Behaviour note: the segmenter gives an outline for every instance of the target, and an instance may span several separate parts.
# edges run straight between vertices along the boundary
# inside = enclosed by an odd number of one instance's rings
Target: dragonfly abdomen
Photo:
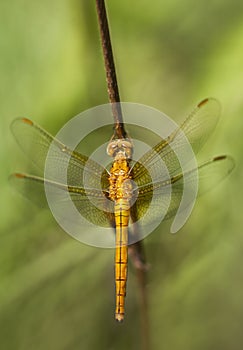
[[[124,318],[124,313],[126,290],[127,273],[128,251],[127,245],[128,243],[128,227],[130,212],[130,208],[129,201],[125,199],[118,199],[115,204],[115,210],[116,232],[116,246],[115,269],[115,274],[116,296],[116,306],[115,317],[120,323]]]

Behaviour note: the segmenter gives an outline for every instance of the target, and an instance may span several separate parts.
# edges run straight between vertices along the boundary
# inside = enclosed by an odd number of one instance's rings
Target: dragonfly
[[[50,145],[53,147],[52,167],[62,170],[63,166],[68,166],[67,184],[55,179],[22,173],[13,173],[10,178],[12,183],[18,190],[31,199],[35,196],[40,200],[44,185],[51,189],[68,195],[81,215],[87,220],[98,227],[110,227],[114,229],[115,237],[115,286],[116,294],[115,319],[120,322],[124,320],[127,276],[128,254],[128,246],[132,240],[129,225],[143,219],[142,223],[149,224],[156,216],[164,212],[164,219],[172,218],[176,214],[182,197],[185,180],[194,186],[195,179],[199,179],[199,188],[202,187],[202,192],[214,187],[234,169],[234,159],[226,154],[214,157],[183,173],[174,149],[182,149],[185,145],[185,137],[191,145],[193,152],[197,154],[215,128],[219,118],[220,110],[220,104],[216,99],[208,98],[199,103],[180,126],[167,137],[162,139],[142,155],[139,160],[133,162],[133,144],[131,139],[111,139],[107,147],[107,153],[112,159],[109,166],[103,166],[94,160],[76,150],[72,150],[35,123],[26,118],[19,118],[13,121],[11,128],[13,134],[20,147],[33,162],[35,166],[43,171]],[[163,170],[158,165],[158,157],[166,165],[167,173],[161,177]],[[151,218],[146,213],[151,203],[152,198],[154,199],[153,214]],[[171,190],[169,207],[164,204],[167,200],[167,189],[170,185]],[[83,173],[88,172],[89,186],[84,186]],[[151,178],[151,173],[159,176]],[[185,136],[181,138],[181,131]]]

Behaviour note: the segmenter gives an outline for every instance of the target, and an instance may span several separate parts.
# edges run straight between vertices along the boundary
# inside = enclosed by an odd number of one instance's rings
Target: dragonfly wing
[[[84,187],[84,175],[89,182],[89,186],[100,188],[102,183],[102,189],[108,188],[108,175],[106,170],[96,162],[88,158],[88,157],[70,149],[39,126],[26,118],[18,118],[12,122],[11,127],[12,132],[17,142],[26,155],[28,156],[41,172],[42,177],[44,174],[45,164],[47,155],[51,144],[51,151],[48,156],[48,173],[52,181],[58,181],[62,182],[67,173],[67,181],[69,185]]]
[[[176,146],[176,148],[180,147],[184,143],[183,139],[181,141],[181,135],[180,131],[182,131],[191,145],[193,150],[196,155],[200,150],[214,130],[219,120],[221,109],[219,101],[213,98],[207,98],[199,103],[191,113],[175,132],[171,135],[169,137],[167,141],[170,143],[173,142]]]
[[[15,173],[10,175],[9,180],[10,185],[18,192],[24,197],[31,201],[32,202],[36,205],[41,208],[45,208],[47,206],[47,202],[45,194],[44,185],[44,181],[39,181],[39,177],[19,173]]]
[[[56,182],[48,180],[35,176],[24,174],[12,174],[10,177],[10,181],[17,190],[23,195],[38,205],[42,207],[46,204],[46,199],[44,185],[45,185],[48,191],[48,197],[52,203],[55,203],[55,209],[59,212],[61,216],[67,216],[70,208],[70,200],[74,204],[79,213],[89,222],[95,225],[105,227],[109,227],[113,226],[114,216],[113,202],[108,200],[103,192],[95,189],[86,189],[75,186],[69,186]]]
[[[205,162],[200,165],[198,169],[199,173],[199,186],[198,195],[202,195],[216,187],[219,183],[231,173],[235,166],[235,161],[231,156],[227,155],[223,155],[221,156],[217,156],[212,159]]]
[[[170,135],[166,139],[162,140],[150,150],[142,156],[140,160],[132,166],[133,176],[138,185],[149,183],[149,173],[156,179],[156,177],[162,181],[166,180],[166,174],[164,178],[162,173],[161,175],[161,163],[163,163],[167,170],[170,176],[176,175],[181,169],[179,160],[187,159],[198,152],[205,143],[209,136],[215,128],[219,119],[220,111],[220,104],[216,99],[210,98],[204,100],[200,103],[197,106],[182,124]],[[190,144],[193,152],[190,152]]]
[[[148,224],[159,217],[164,217],[164,219],[168,219],[174,216],[177,212],[182,198],[184,187],[184,180],[187,184],[187,191],[190,190],[190,184],[193,191],[195,185],[195,181],[199,180],[199,190],[198,194],[201,195],[214,187],[228,175],[234,169],[234,160],[229,156],[218,156],[202,164],[197,168],[189,171],[184,174],[179,173],[166,181],[148,184],[138,187],[138,197],[132,209],[133,214],[133,220],[137,221],[141,219],[141,222],[144,226]],[[190,194],[187,196],[188,200],[187,205],[191,205]],[[149,208],[152,215],[145,215]]]

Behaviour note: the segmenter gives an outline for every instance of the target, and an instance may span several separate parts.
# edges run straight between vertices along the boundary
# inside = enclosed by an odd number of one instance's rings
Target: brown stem
[[[148,267],[146,263],[145,255],[144,251],[143,242],[139,241],[128,247],[129,255],[135,269],[136,274],[138,283],[139,299],[140,312],[141,326],[141,342],[142,342],[141,346],[142,350],[150,350],[150,332],[149,325],[148,304],[147,291],[146,287],[147,279],[147,273]]]
[[[106,10],[105,4],[104,0],[96,0],[96,5],[101,38],[106,74],[106,78],[108,90],[109,100],[111,104],[112,110],[115,126],[114,134],[114,138],[126,138],[126,132],[124,128],[119,92],[114,61],[111,42],[110,37],[109,28]]]

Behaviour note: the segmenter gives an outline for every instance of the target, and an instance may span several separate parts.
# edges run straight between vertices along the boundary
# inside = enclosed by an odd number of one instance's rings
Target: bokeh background
[[[107,102],[105,77],[96,20],[95,1],[79,0],[47,1],[14,0],[0,2],[0,124],[0,198],[0,344],[2,349],[10,350],[119,349],[141,349],[137,280],[131,265],[129,273],[125,323],[121,325],[114,322],[113,250],[88,247],[75,241],[60,229],[48,210],[40,210],[14,192],[7,183],[10,172],[24,170],[25,159],[9,131],[9,126],[14,117],[23,116],[31,118],[49,131],[55,134],[64,123],[83,110]],[[175,236],[169,234],[169,223],[162,224],[145,242],[147,259],[150,264],[148,285],[149,309],[152,349],[223,350],[237,350],[243,347],[242,325],[243,321],[243,269],[242,162],[243,140],[243,2],[239,0],[212,0],[134,1],[107,1],[107,3],[122,100],[150,105],[164,112],[180,123],[196,103],[208,96],[218,97],[224,109],[220,124],[199,157],[206,159],[213,155],[228,153],[234,156],[237,165],[233,173],[214,190],[198,200],[191,218],[182,230]]]

